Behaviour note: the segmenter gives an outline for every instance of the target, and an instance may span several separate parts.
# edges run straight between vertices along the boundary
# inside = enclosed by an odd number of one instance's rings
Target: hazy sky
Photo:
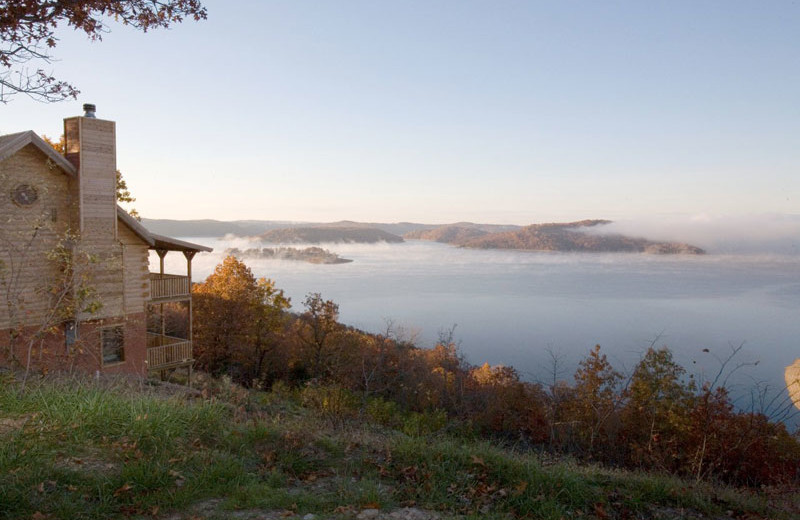
[[[63,31],[52,71],[81,88],[79,101],[45,105],[20,97],[0,108],[0,134],[29,129],[57,137],[64,117],[80,114],[82,102],[97,103],[99,117],[118,121],[118,162],[144,216],[158,218],[415,221],[440,222],[462,220],[513,223],[585,218],[628,218],[665,215],[744,215],[762,213],[800,213],[800,4],[787,2],[687,1],[660,2],[407,0],[402,2],[333,0],[233,1],[208,0],[209,20],[145,34],[115,25],[102,42],[93,44],[77,33]]]

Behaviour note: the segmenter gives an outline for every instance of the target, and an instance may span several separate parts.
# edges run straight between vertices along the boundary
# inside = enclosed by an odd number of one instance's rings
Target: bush
[[[302,405],[318,410],[331,419],[340,419],[356,417],[359,407],[360,400],[353,392],[337,385],[309,385],[300,390],[300,400]]]
[[[447,414],[444,410],[436,409],[436,410],[421,412],[410,412],[404,417],[403,422],[402,431],[408,435],[413,436],[419,436],[428,435],[442,430],[447,426],[448,422]]]

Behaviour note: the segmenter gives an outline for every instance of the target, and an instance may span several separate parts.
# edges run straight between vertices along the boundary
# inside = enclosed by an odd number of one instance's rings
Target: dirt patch
[[[2,435],[22,430],[25,425],[26,424],[35,417],[35,414],[27,414],[16,418],[0,418],[0,435]]]
[[[229,511],[220,509],[222,499],[212,499],[197,504],[185,512],[176,513],[164,518],[163,520],[196,520],[229,519],[233,518],[243,520],[281,520],[289,518],[296,520],[444,520],[439,513],[413,507],[407,507],[386,511],[374,509],[354,509],[350,507],[342,507],[337,512],[328,514],[300,514],[287,510],[275,510],[271,511],[259,510],[251,510]]]

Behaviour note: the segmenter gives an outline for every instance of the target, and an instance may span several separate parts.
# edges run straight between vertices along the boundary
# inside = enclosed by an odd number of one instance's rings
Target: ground
[[[200,377],[200,389],[144,380],[59,378],[28,382],[24,390],[14,377],[0,377],[0,519],[117,518],[187,520],[235,518],[248,519],[360,520],[511,519],[516,518],[624,520],[675,519],[792,519],[800,513],[800,494],[795,490],[740,490],[657,475],[619,471],[583,465],[540,452],[460,437],[446,432],[410,436],[360,418],[303,406],[296,392],[284,388],[273,392],[249,391],[227,381]]]

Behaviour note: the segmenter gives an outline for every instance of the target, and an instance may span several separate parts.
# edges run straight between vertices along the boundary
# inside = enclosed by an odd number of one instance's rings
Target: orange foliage
[[[573,383],[555,382],[548,396],[539,384],[522,381],[513,366],[471,365],[464,360],[452,338],[452,329],[432,349],[419,348],[390,334],[369,334],[338,323],[338,305],[316,293],[308,294],[302,315],[287,314],[288,300],[269,280],[256,280],[246,265],[229,256],[206,281],[194,287],[195,335],[198,365],[214,373],[230,373],[239,383],[269,385],[278,378],[293,386],[304,385],[304,394],[327,403],[325,394],[346,396],[347,407],[359,406],[385,424],[400,425],[407,431],[435,431],[444,417],[462,431],[526,442],[614,465],[670,472],[698,479],[717,479],[739,485],[758,485],[797,482],[800,465],[800,442],[781,425],[760,414],[736,411],[724,388],[698,390],[666,347],[647,350],[626,384],[597,345],[579,364]]]

